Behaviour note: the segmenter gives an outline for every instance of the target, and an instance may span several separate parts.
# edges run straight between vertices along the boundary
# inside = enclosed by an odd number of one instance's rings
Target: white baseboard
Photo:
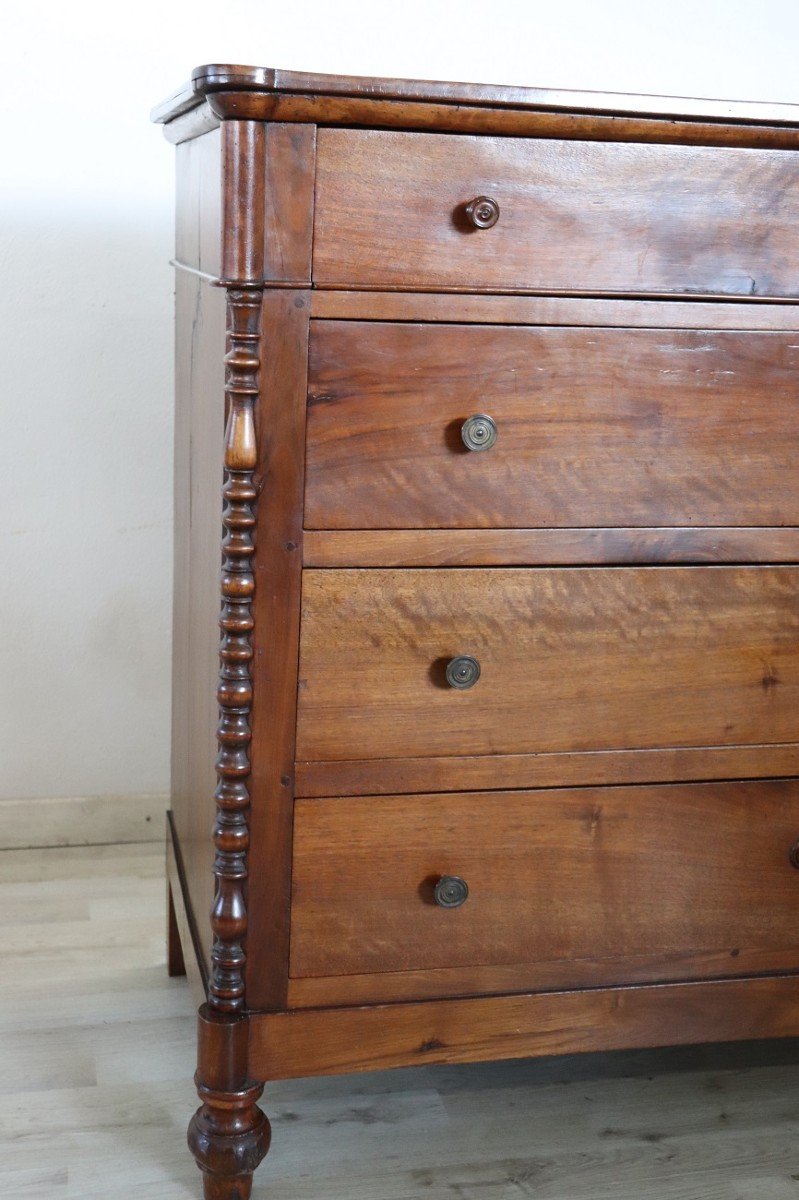
[[[169,796],[164,794],[53,798],[0,799],[0,849],[13,849],[154,841],[161,841],[164,837],[164,815],[169,803]]]

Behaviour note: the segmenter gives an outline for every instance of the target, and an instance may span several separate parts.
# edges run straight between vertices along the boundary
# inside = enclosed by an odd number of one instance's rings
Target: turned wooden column
[[[220,665],[217,695],[219,707],[214,866],[215,898],[211,913],[213,939],[207,1004],[200,1010],[197,1090],[202,1103],[189,1126],[188,1143],[204,1176],[205,1200],[248,1200],[253,1172],[269,1148],[270,1124],[256,1105],[264,1086],[249,1080],[247,1062],[248,1020],[245,1010],[245,985],[250,789],[254,573],[253,568],[257,454],[255,412],[259,391],[261,306],[263,293],[264,125],[253,121],[230,121],[222,125],[223,244],[221,285],[227,289],[226,416],[223,482]]]

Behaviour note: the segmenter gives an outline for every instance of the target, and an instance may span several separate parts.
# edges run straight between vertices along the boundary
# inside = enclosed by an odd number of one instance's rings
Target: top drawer
[[[685,294],[788,297],[799,296],[799,152],[788,151],[440,135],[328,128],[319,130],[313,265],[314,282],[324,286],[604,293]],[[500,212],[495,225],[485,229],[470,223],[466,206],[480,195],[494,200]]]

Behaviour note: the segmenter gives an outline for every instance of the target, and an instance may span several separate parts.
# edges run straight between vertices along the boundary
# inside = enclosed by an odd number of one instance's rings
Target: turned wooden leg
[[[197,1080],[198,1093],[203,1102],[190,1123],[188,1136],[189,1146],[203,1174],[205,1200],[250,1200],[253,1173],[269,1149],[271,1133],[267,1119],[256,1103],[263,1090],[263,1085],[255,1085],[237,1092],[219,1092],[207,1087]]]
[[[199,1011],[199,1064],[195,1080],[201,1105],[190,1122],[188,1133],[189,1146],[203,1174],[205,1200],[250,1200],[253,1173],[269,1149],[271,1131],[267,1118],[257,1105],[264,1085],[247,1079],[248,1020],[246,1016],[220,1015],[205,1005]]]

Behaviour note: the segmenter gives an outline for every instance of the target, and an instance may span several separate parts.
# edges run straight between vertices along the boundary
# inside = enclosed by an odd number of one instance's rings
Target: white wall
[[[51,2],[4,5],[0,25],[3,132],[0,208],[0,374],[3,404],[0,605],[0,798],[161,792],[168,786],[171,547],[171,280],[173,151],[148,120],[148,108],[180,84],[193,66],[206,61],[255,63],[307,70],[798,102],[799,4],[792,0],[559,0],[557,4],[506,0],[306,1],[280,6],[248,1],[113,4]]]

